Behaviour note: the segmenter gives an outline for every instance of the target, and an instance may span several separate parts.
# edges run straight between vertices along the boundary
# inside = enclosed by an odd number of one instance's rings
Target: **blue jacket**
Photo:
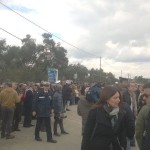
[[[43,91],[41,91],[36,95],[33,105],[33,111],[35,111],[38,118],[39,117],[50,117],[52,105],[51,107],[51,99],[52,101],[50,93],[47,92],[47,93]]]

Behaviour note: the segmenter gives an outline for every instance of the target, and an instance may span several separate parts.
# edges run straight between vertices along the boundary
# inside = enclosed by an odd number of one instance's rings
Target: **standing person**
[[[118,88],[119,86],[119,89],[122,95],[125,91],[126,91],[129,83],[128,84],[128,79],[127,78],[119,77],[120,82]]]
[[[20,101],[16,103],[15,107],[16,106],[15,108],[13,120],[12,129],[14,131],[21,131],[19,128],[19,122],[21,121],[22,105],[21,98],[23,94],[21,94],[18,88],[18,84],[16,83],[12,83],[12,87],[15,91],[16,90],[17,93],[20,99]]]
[[[71,99],[71,96],[72,90],[70,86],[71,85],[71,81],[67,80],[65,85],[63,86],[62,93],[63,99],[64,111],[70,111],[69,107]]]
[[[28,83],[27,88],[25,91],[25,96],[23,106],[24,104],[24,118],[23,127],[27,127],[26,128],[34,126],[31,124],[32,120],[32,109],[33,99],[34,97],[33,92],[32,83]]]
[[[75,104],[78,104],[78,102],[80,98],[79,97],[80,95],[79,90],[77,85],[75,85]]]
[[[88,114],[90,110],[93,105],[94,103],[95,105],[95,101],[94,100],[92,101],[93,100],[90,101],[86,100],[85,96],[81,95],[83,96],[80,96],[80,99],[77,106],[77,111],[78,115],[82,117],[82,136],[83,134],[84,128],[87,120]]]
[[[51,107],[52,109],[51,102],[51,97],[48,92],[49,86],[49,84],[44,83],[43,88],[41,88],[39,92],[38,92],[34,101],[33,108],[33,116],[35,116],[36,114],[37,117],[35,131],[35,140],[38,141],[42,141],[42,139],[40,137],[40,131],[43,120],[44,121],[46,129],[47,138],[47,142],[56,143],[58,142],[52,138],[51,121],[50,114],[51,116]]]
[[[6,86],[6,88],[1,91],[0,96],[1,113],[2,117],[2,123],[1,134],[1,138],[2,138],[6,137],[6,139],[10,139],[14,138],[14,135],[11,135],[12,124],[14,112],[15,106],[15,104],[19,102],[20,100],[18,95],[16,91],[12,88],[12,84],[11,83],[7,83]]]
[[[87,121],[85,127],[82,142],[81,150],[124,150],[125,148],[125,123],[124,118],[125,114],[124,110],[120,108],[121,100],[121,96],[119,90],[114,87],[110,86],[106,86],[102,91],[100,100],[94,105],[93,109],[90,110]]]
[[[129,104],[130,107],[133,113],[135,118],[136,118],[137,112],[137,104],[135,90],[135,86],[136,86],[135,82],[130,82],[127,87],[127,91],[126,89],[123,93],[123,101]],[[126,150],[130,150],[130,146],[135,146],[135,139],[133,136],[133,139],[128,139],[127,141],[128,149]]]
[[[67,134],[69,133],[65,131],[63,121],[64,117],[63,110],[64,112],[63,106],[62,91],[62,86],[59,84],[58,83],[55,87],[55,92],[53,96],[53,102],[54,118],[54,135],[59,136],[60,136],[60,135],[57,130],[57,126],[59,125],[60,126],[61,134]]]
[[[144,83],[143,90],[143,99],[144,99],[146,103],[147,104],[143,106],[140,111],[137,117],[136,124],[135,133],[136,131],[136,138],[138,145],[140,149],[141,150],[149,150],[150,148],[150,142],[146,143],[145,142],[144,140],[147,133],[145,132],[147,132],[147,128],[150,128],[148,127],[147,126],[147,120],[148,114],[150,110],[150,83],[146,83],[145,85]]]

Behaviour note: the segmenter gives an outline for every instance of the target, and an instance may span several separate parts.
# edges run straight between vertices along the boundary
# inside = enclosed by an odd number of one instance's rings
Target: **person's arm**
[[[135,118],[133,113],[130,107],[127,103],[124,103],[124,108],[126,112],[125,116],[125,120],[127,132],[126,134],[129,139],[132,139],[134,137],[135,131]]]
[[[81,146],[81,150],[90,150],[90,139],[94,128],[96,123],[96,114],[97,110],[95,109],[91,109],[93,110],[89,110],[91,111],[89,112],[85,127],[83,133],[82,143]]]
[[[18,103],[21,101],[21,96],[20,98],[18,94],[15,90],[14,97],[15,95],[15,102]]]

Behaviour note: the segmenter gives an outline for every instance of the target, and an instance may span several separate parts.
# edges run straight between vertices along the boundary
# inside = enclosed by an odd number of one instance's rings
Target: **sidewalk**
[[[55,144],[51,143],[48,143],[46,140],[46,133],[44,132],[40,132],[40,137],[41,137],[43,141],[42,142],[38,142],[34,140],[34,132],[35,126],[34,127],[28,128],[23,128],[21,123],[20,126],[19,124],[21,131],[19,132],[14,132],[12,133],[16,136],[14,137],[16,138],[7,140],[5,138],[3,139],[0,138],[0,150],[43,150],[80,150],[81,140],[81,118],[78,116],[77,115],[76,110],[76,106],[70,106],[71,111],[67,111],[67,117],[68,118],[64,119],[64,127],[67,132],[69,132],[69,134],[67,135],[61,135],[61,137],[53,137],[59,142]],[[36,125],[35,124],[35,121],[33,120],[32,124]],[[52,120],[53,122],[53,119]]]
[[[41,137],[43,141],[42,142],[38,142],[34,140],[34,132],[35,126],[30,128],[23,128],[21,123],[20,126],[21,131],[19,132],[14,132],[15,137],[16,138],[7,140],[4,138],[5,139],[0,139],[0,150],[80,150],[81,142],[81,116],[80,118],[77,114],[77,107],[76,105],[74,106],[70,106],[71,111],[67,111],[67,117],[68,118],[64,119],[64,127],[67,132],[69,132],[69,135],[61,135],[61,137],[53,137],[59,142],[55,144],[51,143],[47,143],[46,138],[46,133],[44,132],[40,132]],[[134,148],[131,149],[133,150],[138,150],[136,147]],[[35,121],[33,120],[32,124],[35,124]],[[52,120],[53,122],[53,119]]]

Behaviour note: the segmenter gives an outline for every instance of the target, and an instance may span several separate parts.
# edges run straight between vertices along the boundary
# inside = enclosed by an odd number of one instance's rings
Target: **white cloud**
[[[81,49],[76,49],[63,42],[56,38],[54,38],[56,42],[61,42],[61,45],[67,49],[70,62],[79,62],[89,68],[92,67],[99,68],[99,57],[102,56],[102,63],[104,63],[104,70],[111,72],[119,76],[121,69],[126,74],[129,72],[133,72],[132,74],[142,75],[148,77],[150,76],[150,72],[147,71],[149,67],[150,57],[150,43],[149,45],[150,37],[150,8],[149,10],[150,2],[143,0],[144,1],[138,0],[127,1],[121,0],[116,1],[108,0],[70,0],[44,0],[40,1],[34,0],[3,0],[2,2],[18,12],[30,20],[36,23],[45,29],[73,45]],[[30,23],[11,11],[0,5],[1,22],[0,27],[21,38],[24,38],[26,34],[31,34],[32,37],[36,39],[38,44],[43,41],[41,35],[44,31]],[[0,38],[5,38],[9,44],[21,45],[21,42],[10,35],[0,30]]]

